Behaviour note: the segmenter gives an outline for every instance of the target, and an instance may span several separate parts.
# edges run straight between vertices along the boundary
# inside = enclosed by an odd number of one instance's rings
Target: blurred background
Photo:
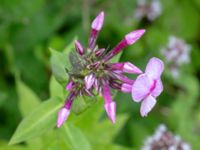
[[[165,124],[172,133],[180,136],[185,141],[195,150],[200,148],[200,91],[199,87],[200,79],[200,0],[160,0],[158,5],[154,6],[157,11],[150,10],[151,1],[146,0],[147,4],[133,0],[72,0],[1,0],[0,3],[0,149],[24,149],[28,145],[26,142],[18,145],[8,146],[7,145],[12,135],[23,117],[19,105],[20,99],[29,98],[30,93],[41,100],[45,100],[50,96],[49,89],[49,83],[51,75],[50,55],[49,46],[61,52],[76,36],[86,47],[89,34],[91,21],[102,9],[105,13],[105,18],[104,25],[97,42],[100,47],[111,48],[117,44],[128,32],[142,28],[146,29],[145,35],[134,44],[123,51],[120,61],[130,61],[144,70],[149,58],[154,56],[159,58],[166,62],[164,75],[162,77],[164,87],[164,91],[158,98],[157,104],[153,111],[147,117],[142,118],[139,113],[140,104],[133,103],[130,94],[118,93],[115,99],[117,103],[117,115],[126,116],[118,120],[116,126],[108,123],[109,128],[98,128],[98,134],[86,133],[90,130],[85,130],[80,127],[79,128],[88,139],[92,149],[140,149],[147,137],[153,135],[157,127],[161,124]],[[174,77],[167,62],[165,57],[162,53],[162,49],[168,46],[169,36],[174,36],[183,40],[191,47],[190,53],[186,54],[191,59],[188,63],[178,66],[179,75]],[[101,146],[94,145],[90,139],[94,139],[101,136],[101,131],[105,134],[101,139]],[[48,144],[37,149],[57,149],[56,147],[52,148]],[[113,134],[106,138],[110,128],[114,128]],[[156,16],[147,16],[151,13]],[[28,147],[35,149],[34,145]],[[96,125],[92,125],[88,128],[92,128]]]

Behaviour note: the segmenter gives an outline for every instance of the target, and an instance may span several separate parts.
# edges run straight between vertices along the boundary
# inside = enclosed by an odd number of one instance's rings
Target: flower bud
[[[97,49],[99,50],[95,51],[95,55],[98,57],[102,55],[104,53],[105,49],[106,48],[100,48],[102,49]]]
[[[143,29],[139,29],[141,30],[136,30],[129,33],[125,36],[125,39],[128,45],[130,45],[136,42],[145,32],[145,30]]]
[[[128,62],[126,62],[125,64],[124,62],[123,71],[129,73],[141,74],[142,72],[139,68],[132,64]]]
[[[86,89],[90,89],[92,86],[95,80],[95,76],[92,74],[87,75],[85,78],[84,77]]]
[[[104,12],[102,12],[104,11],[100,12],[98,16],[94,19],[91,26],[92,28],[93,29],[98,31],[101,30],[101,29],[103,25],[104,19]]]
[[[70,110],[64,107],[62,108],[61,109],[58,114],[57,122],[57,126],[59,129],[62,125],[67,119],[70,113]]]
[[[79,53],[81,55],[85,54],[84,53],[84,49],[80,42],[76,40],[75,42],[75,46],[77,53]]]
[[[114,102],[110,102],[112,103],[106,103],[105,102],[104,107],[108,116],[112,122],[113,123],[117,122],[116,121],[116,103]]]
[[[73,81],[70,81],[66,86],[66,90],[69,91],[72,89],[74,84]]]
[[[121,91],[126,93],[130,93],[132,90],[132,85],[125,83],[124,82],[121,86]]]

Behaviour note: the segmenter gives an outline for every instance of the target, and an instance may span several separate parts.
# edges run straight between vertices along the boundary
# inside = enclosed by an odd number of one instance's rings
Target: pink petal
[[[114,102],[110,102],[112,103],[106,103],[105,102],[104,107],[109,118],[112,122],[113,123],[117,122],[116,121],[116,103]]]
[[[99,88],[99,84],[97,79],[95,79],[94,86],[95,89],[98,93]]]
[[[105,103],[111,103],[112,101],[111,93],[110,92],[110,88],[108,84],[104,82],[103,86],[102,93]]]
[[[59,111],[57,121],[57,127],[60,128],[65,121],[65,119],[66,121],[70,113],[70,110],[65,108],[63,108]]]
[[[125,92],[126,93],[130,93],[132,90],[132,85],[125,83],[124,82],[121,86],[121,91]]]
[[[125,83],[132,84],[134,83],[134,80],[130,79],[124,75],[122,74],[115,74],[115,77]]]
[[[125,36],[125,39],[128,45],[130,45],[136,42],[145,32],[145,30],[143,29],[139,29],[141,30],[136,30],[129,33]]]
[[[142,74],[138,76],[135,81],[132,87],[132,97],[135,102],[139,102],[147,96],[150,92],[151,88],[153,85],[153,80],[148,77],[147,75],[143,74]]]
[[[95,76],[92,74],[88,74],[90,75],[85,76],[84,80],[85,82],[85,86],[87,90],[91,88],[95,80]]]
[[[109,66],[114,70],[118,70],[122,71],[124,66],[124,63],[114,63]]]
[[[95,51],[95,55],[98,57],[102,55],[105,51],[105,48],[101,48]]]
[[[159,96],[163,90],[163,87],[161,79],[157,79],[159,80],[156,80],[156,84],[155,87],[151,93],[152,96],[155,97]]]
[[[98,31],[101,30],[102,26],[103,26],[104,18],[104,12],[102,12],[104,11],[100,12],[98,16],[97,16],[93,21],[91,26],[93,30],[94,29]]]
[[[120,41],[112,50],[103,57],[104,60],[107,61],[109,60],[124,49],[126,47],[129,45],[133,44],[135,42],[144,34],[145,30],[141,29],[143,30],[138,30],[131,32],[125,36],[125,38]]]
[[[66,90],[69,91],[73,88],[74,83],[75,82],[71,81],[66,85]]]
[[[142,72],[140,69],[131,63],[130,62],[126,62],[125,64],[124,62],[123,71],[129,73],[141,74]]]
[[[164,67],[164,65],[162,61],[163,60],[161,60],[157,58],[154,57],[150,59],[147,65],[145,72],[147,75],[153,79],[158,79],[161,75],[163,71]]]
[[[81,55],[83,55],[84,51],[84,49],[80,42],[76,40],[75,43],[75,47],[77,52]]]
[[[140,111],[142,117],[149,115],[148,114],[152,109],[155,105],[156,103],[156,99],[150,95],[148,96],[143,100],[141,104]]]

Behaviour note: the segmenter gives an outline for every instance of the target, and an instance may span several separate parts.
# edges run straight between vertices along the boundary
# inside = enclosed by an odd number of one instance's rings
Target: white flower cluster
[[[183,141],[182,140],[179,135],[173,135],[171,132],[167,131],[167,129],[165,125],[161,124],[156,130],[154,135],[150,137],[149,137],[145,140],[144,145],[141,149],[142,150],[191,150],[191,148],[189,144]]]
[[[162,49],[162,54],[165,58],[168,65],[169,63],[169,68],[174,78],[178,77],[179,73],[179,69],[181,65],[186,64],[190,62],[190,55],[189,55],[191,50],[191,46],[185,43],[185,41],[181,39],[175,37],[175,36],[171,36],[170,35],[169,40],[167,47]]]
[[[156,20],[155,19],[161,15],[162,9],[161,4],[159,0],[137,0],[137,7],[135,11],[134,16],[136,19],[140,20],[145,17],[148,17],[146,18],[150,21]]]

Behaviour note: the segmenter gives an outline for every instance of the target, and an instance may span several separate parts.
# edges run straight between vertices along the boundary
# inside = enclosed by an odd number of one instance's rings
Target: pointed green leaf
[[[70,145],[70,149],[73,150],[91,150],[90,144],[86,137],[85,136],[81,131],[81,130],[76,127],[72,124],[68,123],[65,123],[61,129],[62,129],[63,138],[66,140],[64,141]]]
[[[49,88],[50,92],[50,96],[53,97],[57,97],[64,98],[64,91],[65,89],[61,86],[62,85],[58,83],[54,76],[52,76],[51,75]]]
[[[62,51],[64,52],[59,52],[51,48],[50,47],[51,55],[51,59],[50,57],[51,64],[53,75],[54,75],[56,80],[63,86],[67,86],[66,85],[68,81],[68,75],[66,71],[66,69],[70,70],[71,68],[71,64],[69,60],[69,55],[72,50],[73,50],[74,44],[74,40]]]
[[[41,101],[37,95],[27,86],[18,78],[16,78],[16,83],[17,93],[19,97],[19,107],[21,112],[23,116],[25,116],[29,113],[40,104]]]
[[[62,101],[58,98],[51,98],[51,99],[46,101],[42,103],[22,121],[16,130],[9,143],[10,144],[14,144],[27,140],[31,138],[36,137],[41,135],[48,130],[53,128],[54,127],[56,123],[57,113],[59,109],[62,105]]]
[[[69,150],[70,147],[67,143],[66,145],[65,138],[66,137],[61,137],[60,135],[61,129],[57,129],[59,130],[50,130],[50,131],[45,133],[45,134],[41,136],[42,141],[41,145],[42,144],[40,149],[43,150],[60,150],[64,149]],[[34,148],[33,150],[35,150]]]
[[[116,121],[116,123],[114,124],[109,120],[107,116],[106,115],[106,119],[105,117],[104,120],[98,122],[98,125],[97,125],[91,129],[89,129],[93,131],[88,132],[90,135],[91,139],[92,139],[94,135],[98,135],[98,137],[96,137],[96,141],[100,141],[106,143],[111,143],[125,124],[128,118],[128,115],[122,114],[117,114]]]
[[[110,61],[113,63],[115,63],[119,61],[121,57],[122,53],[121,51],[120,53],[113,57]]]
[[[65,86],[67,84],[68,80],[68,75],[66,71],[66,69],[70,69],[70,67],[71,69],[69,60],[68,55],[68,53],[62,52],[62,53],[52,49],[50,49],[51,51],[51,60],[50,58],[52,70],[53,74],[58,82],[62,85]]]
[[[12,145],[14,146],[7,145],[9,144],[5,141],[0,141],[0,149],[3,150],[30,150],[27,146],[23,145]]]

